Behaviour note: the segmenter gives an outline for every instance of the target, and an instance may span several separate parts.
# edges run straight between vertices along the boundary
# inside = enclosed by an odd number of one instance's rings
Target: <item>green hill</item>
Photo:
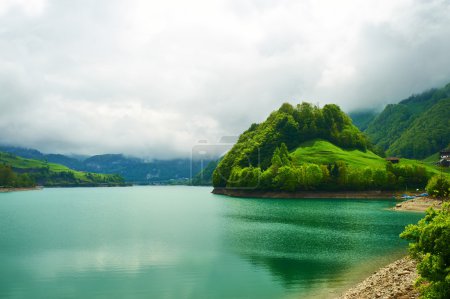
[[[440,89],[433,89],[410,97],[397,104],[390,104],[374,119],[369,124],[365,132],[368,136],[371,142],[385,150],[388,155],[397,155],[402,157],[422,159],[438,151],[447,146],[450,142],[449,118],[450,112],[450,107],[449,103],[450,95],[450,84]]]
[[[374,153],[366,138],[352,123],[349,117],[335,105],[325,105],[322,109],[303,102],[295,107],[284,103],[280,109],[271,113],[267,120],[260,124],[253,124],[240,136],[238,141],[219,163],[213,174],[213,186],[220,188],[245,188],[274,191],[331,190],[393,190],[409,188],[423,188],[430,177],[439,171],[434,165],[414,160],[403,159],[397,164],[392,164]]]
[[[327,140],[341,147],[345,148],[366,150],[369,145],[366,138],[352,123],[350,118],[342,112],[337,105],[326,105],[321,109],[308,103],[299,104],[295,107],[285,102],[277,111],[272,112],[262,124],[253,124],[239,137],[238,141],[219,163],[213,175],[213,185],[219,187],[226,187],[231,175],[232,169],[236,168],[253,167],[259,166],[263,170],[270,167],[275,149],[284,142],[289,150],[297,148],[302,142],[317,138]]]
[[[0,152],[0,163],[11,168],[16,174],[27,174],[36,184],[47,186],[94,186],[107,185],[109,186],[124,185],[123,178],[117,175],[108,175],[95,173],[76,171],[62,165],[54,163],[48,163],[44,161],[23,158],[7,153]]]

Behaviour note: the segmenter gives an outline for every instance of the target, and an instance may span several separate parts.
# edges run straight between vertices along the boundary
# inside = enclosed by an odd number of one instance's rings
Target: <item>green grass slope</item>
[[[437,163],[439,161],[440,157],[440,155],[438,151],[437,153],[435,153],[429,156],[422,160],[423,162],[428,163]]]
[[[307,163],[324,164],[333,163],[337,161],[342,161],[350,166],[359,167],[363,167],[367,166],[374,167],[385,167],[386,161],[372,152],[368,150],[365,152],[358,150],[345,150],[327,141],[318,139],[303,143],[295,150],[291,152],[291,156],[295,164]]]
[[[44,161],[24,158],[7,153],[0,152],[0,163],[2,164],[11,166],[13,170],[19,173],[28,173],[39,184],[46,186],[85,186],[108,185],[123,185],[124,183],[123,178],[117,175],[104,174],[76,171],[62,165],[54,163],[48,163]]]
[[[302,144],[290,153],[292,160],[295,165],[299,165],[305,163],[312,163],[321,165],[334,163],[338,161],[345,162],[348,166],[356,168],[364,167],[379,168],[386,168],[386,160],[379,156],[368,150],[365,152],[358,150],[345,150],[325,140],[316,139]],[[429,173],[436,174],[440,172],[440,169],[428,161],[421,161],[410,159],[400,159],[400,165],[424,166]]]

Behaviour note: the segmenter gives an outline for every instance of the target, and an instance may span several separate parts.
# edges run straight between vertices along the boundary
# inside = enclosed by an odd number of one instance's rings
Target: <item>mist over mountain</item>
[[[188,159],[155,160],[149,161],[134,157],[128,157],[121,154],[109,154],[97,155],[89,157],[74,157],[57,154],[44,154],[37,150],[11,146],[0,145],[0,152],[10,153],[25,158],[61,164],[75,170],[89,172],[105,174],[118,174],[122,176],[126,182],[140,184],[166,184],[171,182],[176,183],[186,183],[205,166],[211,161],[205,159],[204,161]]]
[[[424,90],[445,84],[450,79],[450,3],[446,1],[405,0],[401,1],[314,0],[298,1],[240,1],[205,0],[129,1],[9,0],[0,3],[0,142],[50,153],[92,155],[103,153],[122,153],[126,155],[161,160],[189,157],[193,145],[199,140],[206,139],[214,142],[222,136],[239,135],[251,123],[263,121],[270,112],[284,102],[299,103],[305,101],[323,106],[328,103],[337,104],[345,111],[379,108]]]
[[[355,124],[359,126],[368,136],[371,142],[386,151],[387,154],[402,157],[422,159],[427,157],[447,147],[450,143],[450,83],[444,87],[431,89],[418,94],[413,95],[401,101],[397,104],[388,104],[383,111],[375,116],[371,114],[364,115],[352,114]]]

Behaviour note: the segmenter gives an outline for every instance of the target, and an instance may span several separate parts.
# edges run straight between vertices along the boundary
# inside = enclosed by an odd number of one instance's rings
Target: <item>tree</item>
[[[291,192],[296,190],[298,186],[296,169],[289,166],[284,166],[280,168],[279,169],[277,175],[274,177],[273,182],[274,186],[278,189],[283,191],[287,191]]]
[[[323,173],[321,169],[318,165],[314,164],[309,164],[306,166],[305,173],[305,177],[304,181],[305,183],[306,189],[313,189],[321,183],[323,177]]]
[[[450,196],[450,180],[442,175],[434,175],[428,182],[426,189],[429,194],[434,197],[442,198],[446,198]]]
[[[423,298],[432,298],[441,299],[450,298],[450,207],[450,203],[444,203],[440,211],[436,211],[431,208],[427,210],[426,216],[415,225],[408,225],[405,230],[400,235],[401,238],[411,241],[409,245],[409,251],[412,257],[418,261],[418,269],[419,277],[416,284]]]
[[[15,185],[15,181],[16,177],[10,166],[6,165],[0,165],[0,186],[10,187],[14,187]]]

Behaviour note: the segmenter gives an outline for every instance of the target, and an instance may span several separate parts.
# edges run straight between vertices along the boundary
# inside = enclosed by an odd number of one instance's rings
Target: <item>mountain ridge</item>
[[[450,117],[450,107],[442,102],[450,99],[450,83],[441,88],[434,88],[411,96],[406,99],[400,101],[396,104],[389,104],[366,124],[358,119],[360,115],[354,113],[360,127],[375,146],[380,148],[385,151],[389,155],[395,155],[401,157],[421,159],[425,158],[448,146],[450,142]],[[427,123],[434,125],[420,126]],[[423,138],[416,138],[420,135]]]
[[[61,164],[78,171],[82,171],[105,174],[118,174],[125,178],[126,182],[137,184],[163,184],[180,183],[185,184],[189,183],[191,176],[199,172],[202,164],[198,161],[186,158],[182,159],[160,160],[156,159],[149,162],[137,157],[126,156],[122,154],[103,154],[79,158],[58,154],[44,154],[38,150],[13,146],[0,145],[0,151],[10,153],[25,158],[35,159],[46,162]],[[202,162],[206,165],[211,161],[207,160]]]

